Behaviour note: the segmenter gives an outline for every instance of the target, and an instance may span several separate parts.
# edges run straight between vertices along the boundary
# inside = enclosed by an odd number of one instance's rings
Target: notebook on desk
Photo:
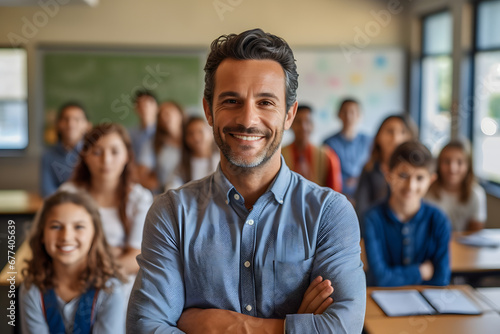
[[[426,289],[421,292],[417,290],[412,289],[408,290],[385,290],[375,291],[370,294],[372,298],[384,312],[388,316],[395,317],[400,316],[423,315],[446,314],[477,315],[482,313],[477,306],[465,295],[463,291],[455,289]]]
[[[480,247],[500,247],[500,235],[495,235],[491,233],[487,230],[482,230],[475,233],[458,237],[457,240],[459,243],[464,244],[469,246]]]

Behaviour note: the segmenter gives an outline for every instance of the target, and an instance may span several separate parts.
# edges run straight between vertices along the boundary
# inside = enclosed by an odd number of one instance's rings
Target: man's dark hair
[[[222,35],[211,43],[211,49],[204,69],[205,71],[205,82],[204,97],[212,110],[213,97],[215,84],[215,74],[217,69],[222,61],[228,58],[239,60],[273,60],[277,62],[282,66],[285,76],[285,81],[286,113],[296,100],[296,92],[298,85],[298,75],[295,61],[293,53],[286,41],[281,38],[271,34],[263,32],[261,29],[254,29],[237,34]]]
[[[151,91],[144,89],[142,90],[137,90],[134,96],[133,102],[136,103],[137,103],[138,99],[144,96],[153,98],[156,102],[157,104],[158,102],[158,101],[155,95]]]
[[[62,118],[63,114],[66,109],[74,107],[75,108],[81,109],[84,115],[87,120],[89,119],[86,110],[82,104],[76,101],[68,101],[59,107],[57,115],[57,121],[58,121]]]
[[[359,101],[357,99],[351,97],[343,99],[339,105],[338,112],[340,112],[345,105],[349,103],[354,103],[358,105],[359,107]]]
[[[434,173],[436,168],[435,164],[435,160],[432,155],[430,151],[423,144],[418,141],[413,140],[402,143],[398,146],[393,153],[389,161],[389,170],[392,170],[402,162],[408,162],[411,166],[419,168],[423,167],[427,169],[430,173]]]
[[[306,110],[310,112],[311,114],[313,110],[311,106],[309,105],[303,104],[299,104],[297,108],[297,112],[302,111],[306,111]]]

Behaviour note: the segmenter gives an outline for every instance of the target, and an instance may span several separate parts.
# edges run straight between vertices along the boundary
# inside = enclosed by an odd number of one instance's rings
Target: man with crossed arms
[[[138,257],[140,268],[129,303],[127,322],[127,333],[361,333],[364,319],[366,286],[360,255],[358,220],[352,207],[343,195],[317,185],[290,171],[280,154],[283,132],[291,126],[297,110],[296,93],[298,76],[292,50],[283,39],[256,29],[237,34],[221,36],[212,43],[205,69],[204,111],[221,152],[221,160],[218,170],[212,175],[161,195],[152,206],[148,214],[143,235],[142,252]]]

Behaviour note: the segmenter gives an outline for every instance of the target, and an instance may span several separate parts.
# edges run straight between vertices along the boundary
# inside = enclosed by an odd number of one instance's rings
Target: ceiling
[[[16,7],[27,6],[40,6],[40,2],[47,5],[55,3],[63,5],[77,5],[98,6],[99,0],[62,0],[56,1],[58,0],[51,1],[29,0],[0,0],[0,6]]]

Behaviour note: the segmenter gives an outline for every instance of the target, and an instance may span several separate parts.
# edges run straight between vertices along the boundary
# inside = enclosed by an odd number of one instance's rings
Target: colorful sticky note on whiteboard
[[[328,80],[329,86],[333,88],[337,88],[341,86],[341,82],[339,78],[337,77],[330,77]]]
[[[385,79],[385,83],[387,87],[394,87],[396,84],[396,77],[395,79],[394,75],[387,75]]]
[[[356,85],[360,85],[363,80],[363,75],[359,73],[353,73],[352,75],[351,73],[350,80],[351,84]]]
[[[374,62],[375,68],[381,69],[386,67],[387,63],[387,58],[384,56],[376,56]]]

